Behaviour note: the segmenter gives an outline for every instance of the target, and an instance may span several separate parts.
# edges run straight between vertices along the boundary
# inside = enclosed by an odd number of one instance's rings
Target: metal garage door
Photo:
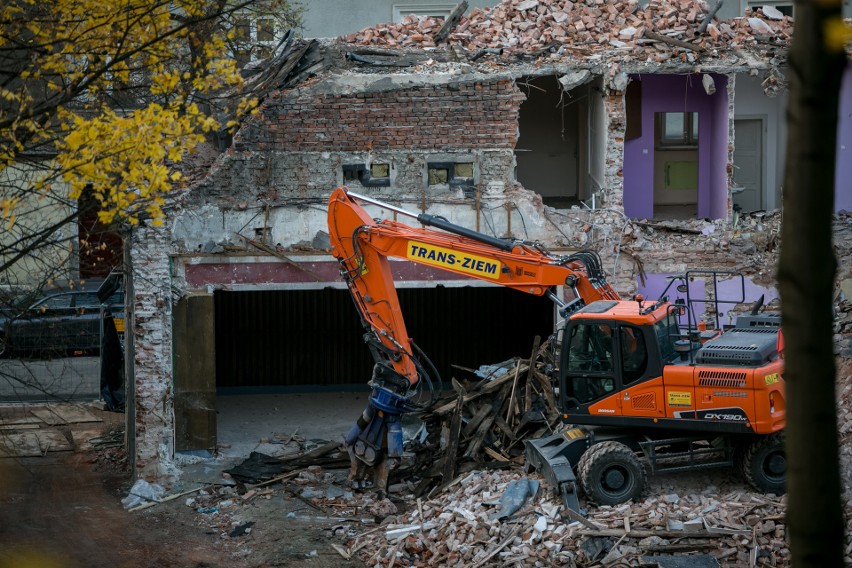
[[[345,385],[364,385],[370,377],[373,362],[362,339],[363,331],[348,291],[336,289],[234,292],[216,291],[215,296],[216,358],[217,388],[222,392],[251,392],[286,387],[308,387],[341,388]],[[549,300],[497,287],[472,287],[403,288],[398,291],[409,334],[437,366],[446,382],[454,372],[451,365],[474,368],[482,364],[499,362],[514,356],[529,357],[535,334],[545,337],[551,333],[554,323],[553,307]]]

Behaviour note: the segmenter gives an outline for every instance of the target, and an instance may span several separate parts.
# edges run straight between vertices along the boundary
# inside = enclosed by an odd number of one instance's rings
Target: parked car
[[[4,338],[0,339],[0,350],[5,355],[95,355],[100,351],[102,320],[107,315],[112,315],[119,335],[123,337],[124,325],[124,296],[120,273],[97,283],[90,282],[82,289],[50,292],[15,315],[7,318],[4,324]],[[96,289],[92,284],[99,284]]]

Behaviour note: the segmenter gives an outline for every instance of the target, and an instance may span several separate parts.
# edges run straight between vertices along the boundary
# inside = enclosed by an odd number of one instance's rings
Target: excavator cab
[[[597,301],[585,306],[570,318],[565,327],[560,355],[560,401],[566,422],[569,414],[575,419],[577,414],[609,417],[622,415],[622,405],[628,398],[618,395],[625,389],[649,380],[661,377],[663,364],[674,355],[674,344],[680,334],[674,314],[662,311],[642,318],[633,317],[630,321],[624,319],[623,312],[632,308],[634,317],[639,315],[639,306],[634,302]]]

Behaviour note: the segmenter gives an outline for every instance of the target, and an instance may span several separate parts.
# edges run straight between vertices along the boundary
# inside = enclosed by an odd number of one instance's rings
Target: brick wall
[[[178,477],[179,471],[174,464],[174,420],[172,374],[172,332],[170,259],[171,241],[168,229],[139,226],[131,233],[130,257],[133,287],[131,324],[128,331],[133,334],[133,385],[127,387],[134,389],[133,397],[135,422],[134,433],[135,439],[134,474],[136,478],[164,481]]]
[[[518,111],[524,96],[512,80],[498,80],[489,82],[427,86],[404,90],[362,92],[350,94],[301,94],[270,98],[253,124],[243,129],[235,141],[236,150],[336,151],[340,152],[413,148],[432,150],[471,150],[487,148],[514,148],[517,136]]]

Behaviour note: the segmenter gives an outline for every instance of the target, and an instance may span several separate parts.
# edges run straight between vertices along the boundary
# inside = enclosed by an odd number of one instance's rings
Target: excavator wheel
[[[644,488],[646,481],[646,474],[644,466],[635,452],[623,443],[612,441],[606,441],[591,446],[581,457],[578,464],[578,475],[581,486],[588,499],[600,505],[616,505],[638,497]]]
[[[781,495],[786,492],[786,482],[785,475],[786,465],[785,436],[783,431],[757,439],[746,446],[741,455],[740,466],[743,474],[748,483],[759,491]]]

